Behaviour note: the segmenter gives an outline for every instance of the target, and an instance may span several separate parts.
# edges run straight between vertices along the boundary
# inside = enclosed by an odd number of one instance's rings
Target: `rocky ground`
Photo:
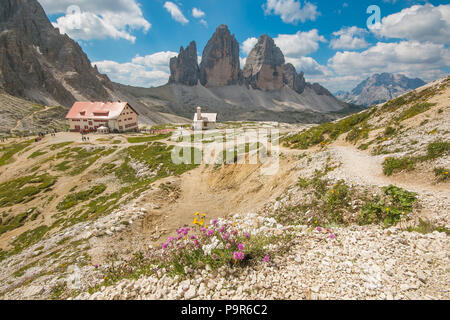
[[[271,258],[270,262],[262,262],[257,266],[238,269],[222,268],[215,272],[208,271],[208,267],[186,280],[167,277],[162,270],[160,276],[143,277],[136,281],[124,280],[113,286],[105,288],[91,295],[86,293],[80,295],[75,299],[196,299],[200,300],[219,299],[449,299],[449,244],[446,234],[436,232],[425,235],[402,231],[394,227],[384,230],[375,226],[365,227],[333,228],[334,239],[325,231],[319,231],[303,226],[297,227],[285,227],[272,231],[292,234],[293,240],[288,244],[292,247],[287,254]]]

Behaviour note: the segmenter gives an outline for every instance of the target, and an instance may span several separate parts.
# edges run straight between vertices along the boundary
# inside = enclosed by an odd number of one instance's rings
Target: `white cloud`
[[[157,53],[145,56],[141,56],[137,55],[136,57],[132,59],[132,63],[141,65],[145,66],[149,68],[165,71],[169,71],[169,65],[171,57],[176,57],[179,53],[168,51],[157,52]]]
[[[145,56],[140,56],[138,55],[129,62],[124,63],[120,63],[108,60],[104,61],[93,62],[92,65],[97,65],[100,72],[108,75],[113,81],[124,84],[143,87],[158,86],[166,84],[170,76],[169,62],[171,58],[177,56],[177,52],[163,51]]]
[[[381,28],[372,30],[376,35],[388,38],[393,38],[423,41],[428,41],[436,43],[450,44],[450,5],[446,5],[434,6],[429,3],[424,5],[415,5],[409,8],[404,9],[397,13],[388,16],[382,19]]]
[[[208,27],[208,24],[206,20],[204,19],[200,19],[200,21],[199,22],[206,27]]]
[[[318,29],[314,29],[307,32],[303,32],[299,31],[294,34],[281,34],[277,36],[274,40],[276,44],[282,51],[286,56],[303,56],[309,54],[318,50],[320,42],[326,42],[326,39],[318,34]]]
[[[364,38],[364,35],[369,32],[364,29],[354,26],[351,27],[345,27],[338,31],[332,33],[336,38],[331,40],[330,47],[334,49],[348,49],[355,50],[365,48],[369,46],[369,45]]]
[[[194,7],[192,10],[192,16],[196,18],[201,18],[205,16],[205,12],[200,9]]]
[[[306,1],[305,1],[303,7],[301,1],[301,0],[298,1],[294,0],[268,0],[263,7],[266,15],[272,14],[279,15],[284,23],[297,24],[299,21],[304,22],[311,19],[313,22],[320,13],[317,10],[317,6]]]
[[[258,40],[256,37],[252,37],[247,39],[242,43],[241,48],[242,53],[243,53],[247,56],[255,46],[257,44]]]
[[[164,7],[170,14],[174,20],[184,25],[185,23],[186,25],[189,21],[183,14],[179,8],[175,3],[168,1],[164,3]]]
[[[353,76],[357,73],[360,77],[360,81],[375,73],[389,72],[390,73],[400,73],[413,78],[418,77],[426,81],[431,81],[446,74],[441,70],[450,64],[450,50],[443,45],[427,42],[423,43],[416,41],[403,41],[398,43],[386,43],[380,42],[376,45],[362,52],[337,52],[334,57],[328,61],[328,66],[334,70],[337,77]],[[340,88],[352,89],[347,86],[342,82]]]
[[[100,1],[78,0],[39,0],[47,14],[65,14],[56,20],[54,26],[60,29],[61,33],[65,33],[77,40],[87,40],[113,38],[114,39],[125,39],[134,43],[136,37],[130,32],[141,29],[146,33],[152,25],[143,17],[143,13],[136,0],[116,0]],[[76,6],[80,9],[68,13],[67,11],[70,6]]]
[[[325,66],[321,65],[314,59],[310,57],[300,57],[298,58],[286,57],[286,62],[291,64],[295,67],[297,72],[301,72],[303,71],[308,77],[312,75],[330,75],[332,74],[330,70]]]
[[[166,84],[170,76],[169,73],[159,70],[151,70],[140,64],[128,63],[117,63],[119,62],[105,60],[92,63],[92,65],[96,65],[101,73],[107,74],[111,80],[123,84],[144,87],[158,86]]]

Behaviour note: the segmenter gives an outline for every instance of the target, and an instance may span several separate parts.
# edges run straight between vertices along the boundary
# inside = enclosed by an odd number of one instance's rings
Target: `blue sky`
[[[79,43],[92,61],[115,82],[148,87],[161,85],[167,82],[169,74],[168,64],[170,57],[176,55],[180,48],[195,39],[200,57],[207,42],[219,24],[226,24],[241,45],[241,69],[249,51],[255,43],[257,37],[265,33],[273,37],[286,56],[287,61],[293,63],[298,72],[304,71],[308,81],[321,83],[332,91],[349,90],[366,77],[377,72],[388,72],[401,73],[429,81],[450,73],[450,5],[443,1],[385,0],[310,1],[296,0],[149,0],[39,0],[53,23]],[[371,15],[366,12],[370,4],[380,7],[381,19],[377,29],[368,30],[367,20]]]

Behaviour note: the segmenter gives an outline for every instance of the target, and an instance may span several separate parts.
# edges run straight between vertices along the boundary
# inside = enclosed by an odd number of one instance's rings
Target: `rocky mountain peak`
[[[186,49],[181,46],[179,56],[175,57],[170,60],[170,67],[171,75],[168,83],[178,83],[190,86],[194,86],[198,83],[199,77],[200,72],[197,59],[197,49],[195,41],[192,41]]]
[[[212,37],[208,42],[203,52],[200,67],[200,80],[203,86],[214,87],[236,84],[239,82],[241,75],[239,55],[239,44],[234,35],[232,35],[226,25],[220,25],[216,30]]]
[[[284,83],[283,78],[285,58],[282,52],[275,44],[274,40],[266,34],[259,37],[258,42],[247,57],[246,64],[243,71],[243,75],[248,84],[255,89],[259,89],[265,91],[281,89]]]
[[[0,80],[5,91],[12,95],[29,99],[43,104],[71,106],[74,101],[83,99],[90,100],[106,100],[111,99],[112,84],[107,76],[99,74],[97,69],[93,68],[88,58],[79,45],[66,35],[61,35],[58,29],[53,27],[40,4],[35,0],[3,0],[0,9]]]
[[[356,86],[351,92],[338,94],[338,97],[347,102],[366,106],[370,106],[384,102],[394,98],[408,91],[413,90],[426,84],[424,81],[418,78],[412,79],[400,74],[382,73],[380,74],[375,74],[366,79]]]

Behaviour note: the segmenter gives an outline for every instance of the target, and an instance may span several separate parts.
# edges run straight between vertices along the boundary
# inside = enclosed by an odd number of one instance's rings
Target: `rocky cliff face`
[[[197,84],[200,76],[200,70],[198,65],[197,56],[197,50],[195,41],[192,41],[186,49],[180,48],[180,52],[178,56],[171,59],[170,62],[170,67],[171,75],[168,83],[178,83],[190,86],[193,86]]]
[[[283,81],[284,65],[285,61],[284,56],[280,49],[275,44],[272,38],[267,35],[260,36],[256,45],[247,57],[246,64],[243,71],[243,75],[246,81],[251,87],[265,91],[278,90],[282,88],[284,83]]]
[[[366,79],[357,86],[349,93],[342,93],[338,95],[339,98],[347,102],[369,107],[373,105],[385,102],[405,93],[409,91],[425,85],[424,81],[418,78],[414,79],[409,78],[403,75],[386,73],[376,74]]]
[[[202,59],[200,66],[200,78],[201,84],[207,87],[214,87],[238,84],[241,77],[239,54],[239,44],[235,38],[225,25],[220,25],[216,30],[214,34],[207,44],[203,52]]]
[[[79,99],[88,100],[106,100],[111,99],[112,84],[107,76],[99,74],[98,70],[92,67],[90,61],[79,45],[66,35],[62,35],[52,26],[40,4],[35,0],[2,0],[0,11],[0,84],[6,92],[15,96],[26,98],[43,104],[71,106],[74,101]]]
[[[304,77],[304,73],[297,74],[295,67],[292,64],[288,63],[283,66],[283,83],[292,89],[296,92],[300,94],[302,94],[306,86],[306,81]]]

